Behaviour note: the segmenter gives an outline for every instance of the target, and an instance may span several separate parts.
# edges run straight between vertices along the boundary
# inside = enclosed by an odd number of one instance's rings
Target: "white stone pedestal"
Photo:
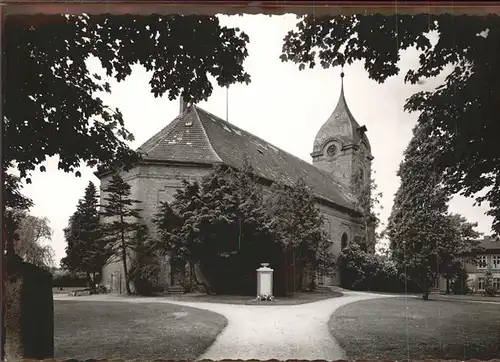
[[[261,267],[257,269],[257,297],[265,295],[268,296],[273,296],[273,269],[269,268],[269,263],[261,263]]]

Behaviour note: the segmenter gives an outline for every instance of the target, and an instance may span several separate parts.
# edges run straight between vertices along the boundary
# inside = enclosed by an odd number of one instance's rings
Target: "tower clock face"
[[[327,155],[330,156],[334,156],[337,152],[337,147],[334,145],[330,145],[327,149]]]

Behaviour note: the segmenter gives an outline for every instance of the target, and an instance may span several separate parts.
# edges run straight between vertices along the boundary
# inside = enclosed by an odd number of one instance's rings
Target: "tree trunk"
[[[122,230],[121,237],[122,255],[122,259],[124,270],[124,275],[126,287],[127,294],[132,294],[129,283],[129,275],[127,265],[127,257],[125,241],[124,235]]]
[[[310,271],[311,275],[310,280],[310,287],[311,291],[317,289],[317,262],[315,257],[313,257],[312,267]]]
[[[127,294],[132,294],[129,283],[129,275],[127,267],[127,257],[126,248],[124,245],[122,248],[122,258],[124,270],[124,275],[126,287]]]
[[[446,280],[446,290],[445,294],[451,294],[450,287],[450,278],[447,277]]]
[[[423,300],[428,300],[429,296],[429,288],[427,279],[425,279],[423,283]]]
[[[124,231],[122,228],[121,233],[121,240],[122,254],[122,258],[124,269],[124,275],[126,287],[127,294],[130,295],[132,294],[129,283],[129,275],[127,265],[127,258],[126,247]],[[123,227],[124,221],[123,215],[120,215],[121,226],[122,225]]]
[[[97,281],[96,274],[95,270],[92,274],[92,289],[93,289],[96,294],[97,292]]]
[[[88,272],[86,272],[87,286],[88,288],[92,288],[93,287],[92,283],[92,279],[90,273]]]

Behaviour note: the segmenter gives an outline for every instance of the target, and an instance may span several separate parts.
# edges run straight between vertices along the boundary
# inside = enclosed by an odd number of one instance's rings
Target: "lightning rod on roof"
[[[228,94],[229,86],[230,85],[226,86],[226,122],[228,122]]]

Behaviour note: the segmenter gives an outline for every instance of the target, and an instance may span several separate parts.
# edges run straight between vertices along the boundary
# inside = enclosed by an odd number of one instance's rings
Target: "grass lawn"
[[[81,360],[92,359],[134,359],[193,360],[199,357],[214,341],[217,336],[227,324],[226,317],[207,311],[163,303],[143,303],[139,304],[118,302],[64,301],[54,300],[55,338],[55,358],[61,360],[69,358]]]
[[[424,300],[412,298],[405,299],[401,298],[385,298],[357,302],[340,307],[332,316],[329,322],[330,331],[344,349],[349,359],[419,360],[430,359],[456,359],[460,360],[473,359],[489,360],[500,357],[500,304],[492,304],[451,301]]]
[[[228,295],[181,295],[183,294],[167,297],[177,301],[194,302],[220,303],[229,304],[261,305],[263,306],[276,305],[294,305],[303,304],[326,299],[338,297],[342,296],[342,293],[330,290],[320,290],[316,291],[297,293],[287,297],[278,297],[272,302],[261,302],[255,301],[256,297]]]

